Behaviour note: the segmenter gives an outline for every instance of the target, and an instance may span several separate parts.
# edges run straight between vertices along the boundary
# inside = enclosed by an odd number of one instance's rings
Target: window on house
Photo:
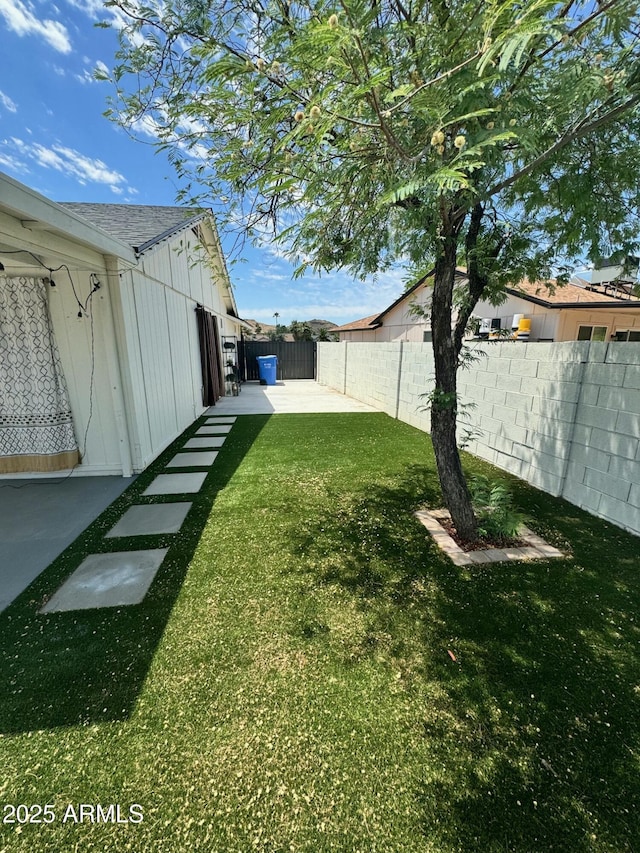
[[[580,325],[578,331],[577,340],[582,341],[594,341],[603,342],[607,340],[607,327],[605,326]]]
[[[623,341],[640,342],[640,328],[635,330],[617,330],[611,338],[615,341]]]
[[[432,331],[428,330],[430,331],[423,331],[423,342],[432,342]]]

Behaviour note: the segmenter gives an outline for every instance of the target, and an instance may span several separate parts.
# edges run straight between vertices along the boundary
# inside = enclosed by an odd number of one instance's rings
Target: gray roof
[[[136,252],[141,252],[185,227],[188,223],[198,221],[205,213],[193,208],[166,206],[61,202],[60,206],[87,220],[108,234],[133,247]]]

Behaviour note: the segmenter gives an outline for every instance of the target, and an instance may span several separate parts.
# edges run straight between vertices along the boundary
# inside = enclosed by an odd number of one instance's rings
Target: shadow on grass
[[[412,513],[420,496],[434,507],[439,501],[431,473],[415,467],[398,487],[376,488],[329,511],[301,532],[294,549],[315,568],[304,577],[309,586],[336,585],[353,596],[368,625],[368,635],[350,657],[356,662],[366,655],[380,659],[380,637],[392,638],[382,650],[393,669],[402,672],[405,688],[412,696],[427,763],[414,791],[426,838],[441,851],[634,851],[640,836],[640,650],[640,600],[638,539],[571,506],[520,483],[515,488],[516,499],[529,524],[561,546],[571,545],[572,558],[565,560],[493,564],[487,567],[457,568],[438,551]]]
[[[124,719],[132,712],[218,491],[225,487],[270,416],[239,417],[230,433],[200,491],[192,495],[174,495],[151,498],[141,494],[182,445],[203,424],[201,419],[192,425],[127,490],[36,579],[33,584],[0,615],[0,657],[2,673],[0,688],[0,732],[11,733]],[[45,614],[39,614],[40,608],[88,554],[165,547],[169,550],[144,600],[139,605]],[[103,538],[131,504],[172,502],[178,500],[193,502],[189,513],[178,534],[116,538]]]

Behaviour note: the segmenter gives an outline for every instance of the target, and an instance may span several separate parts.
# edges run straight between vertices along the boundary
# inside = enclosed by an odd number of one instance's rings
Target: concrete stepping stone
[[[216,417],[210,417],[204,422],[207,424],[232,424],[236,422],[237,418],[235,417],[221,416]]]
[[[205,449],[220,448],[223,444],[227,436],[219,436],[213,435],[209,437],[198,437],[190,439],[184,444],[184,449]]]
[[[215,434],[226,434],[230,432],[233,426],[234,425],[228,424],[222,424],[218,425],[214,424],[206,424],[205,426],[201,427],[197,430],[196,434],[204,434],[208,435]]]
[[[40,612],[45,613],[139,604],[146,594],[168,550],[167,548],[158,549],[89,555],[43,607]]]
[[[157,495],[191,493],[199,491],[206,477],[208,472],[197,472],[166,474],[159,474],[142,494],[146,496],[153,496]]]
[[[134,505],[127,510],[122,517],[106,535],[105,538],[152,535],[178,532],[192,504],[188,502],[139,505]]]
[[[180,452],[173,457],[166,467],[170,468],[175,467],[194,467],[211,466],[215,460],[218,451],[209,450],[211,451],[189,452]]]

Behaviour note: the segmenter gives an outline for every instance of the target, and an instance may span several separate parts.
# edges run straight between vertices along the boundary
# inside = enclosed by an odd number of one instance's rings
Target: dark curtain
[[[198,328],[203,381],[203,405],[212,407],[223,394],[223,379],[221,365],[219,335],[215,316],[199,305],[196,309]]]

